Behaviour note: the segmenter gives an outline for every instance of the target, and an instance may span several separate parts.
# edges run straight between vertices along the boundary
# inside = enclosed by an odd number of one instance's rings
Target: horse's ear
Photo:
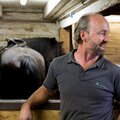
[[[59,44],[61,45],[65,42],[62,41],[60,41]]]
[[[13,38],[15,39],[8,38],[6,39],[7,43],[7,47],[13,47],[15,45],[19,46],[24,47],[26,46],[26,42],[23,40],[19,38]]]
[[[26,41],[22,39],[18,38],[14,38],[14,40],[17,46],[24,47],[26,46]]]
[[[6,39],[7,43],[7,47],[16,45],[15,41],[13,39],[7,38]]]
[[[65,42],[61,41],[59,43],[61,53],[59,54],[64,55],[65,53],[63,46],[63,43]]]

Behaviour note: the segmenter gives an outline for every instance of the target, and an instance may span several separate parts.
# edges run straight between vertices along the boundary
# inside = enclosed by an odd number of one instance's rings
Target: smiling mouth
[[[99,45],[98,47],[98,51],[101,53],[102,51],[102,54],[105,50],[105,45]]]
[[[102,49],[105,49],[105,45],[100,45],[101,50]]]
[[[103,44],[103,43],[99,45],[100,49],[104,50],[106,46],[106,44]]]

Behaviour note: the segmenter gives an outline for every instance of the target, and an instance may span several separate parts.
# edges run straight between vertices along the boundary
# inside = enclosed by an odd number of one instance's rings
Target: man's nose
[[[110,36],[107,34],[106,33],[104,40],[104,41],[109,42],[110,40]]]

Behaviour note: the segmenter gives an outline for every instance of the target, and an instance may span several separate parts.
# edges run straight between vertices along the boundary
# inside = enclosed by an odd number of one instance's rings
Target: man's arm
[[[32,118],[31,109],[38,105],[39,105],[45,102],[49,99],[49,97],[54,95],[56,93],[47,89],[43,86],[42,85],[39,89],[34,92],[22,106],[21,108],[19,120],[32,120]]]

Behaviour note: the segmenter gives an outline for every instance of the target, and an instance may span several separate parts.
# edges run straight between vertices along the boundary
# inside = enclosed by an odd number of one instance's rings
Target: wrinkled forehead
[[[108,32],[110,31],[109,24],[107,20],[102,16],[100,15],[95,15],[97,16],[92,16],[88,19],[90,19],[89,22],[89,29],[93,28],[96,29],[101,29],[102,31],[102,29]]]

